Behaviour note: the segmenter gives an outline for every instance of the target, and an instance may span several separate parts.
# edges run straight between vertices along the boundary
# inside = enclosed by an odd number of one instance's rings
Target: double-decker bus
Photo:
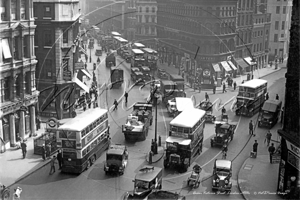
[[[195,108],[189,108],[184,110],[175,118],[170,122],[169,136],[166,140],[166,153],[164,159],[164,168],[174,167],[178,167],[184,171],[193,163],[197,156],[197,154],[201,154],[202,150],[203,142],[204,138],[205,116],[205,111]]]
[[[151,70],[155,71],[157,68],[158,55],[157,51],[154,50],[150,48],[145,48],[141,49],[143,50],[145,54],[144,57],[145,57],[147,66],[149,66]]]
[[[115,31],[111,32],[111,35],[112,37],[117,36],[121,37],[121,34]]]
[[[83,113],[68,121],[61,126],[57,128],[57,146],[62,149],[62,155],[63,159],[62,170],[63,172],[74,173],[80,173],[89,168],[100,156],[102,152],[106,150],[109,146],[110,142],[109,136],[108,111],[105,109],[96,108],[87,110]]]
[[[132,45],[132,49],[140,49],[141,50],[146,47],[144,44],[140,43],[133,43]]]
[[[265,96],[267,92],[267,81],[262,79],[253,79],[244,83],[239,86],[239,91],[237,97],[236,96],[235,111],[236,115],[251,116],[258,112],[263,105],[265,101]]]
[[[114,37],[114,42],[118,55],[121,55],[121,53],[123,50],[127,50],[128,48],[128,40],[127,40],[123,38],[118,36],[114,36],[113,39]]]
[[[144,52],[142,50],[138,49],[132,49],[131,52],[131,67],[136,67],[143,66],[145,65]]]

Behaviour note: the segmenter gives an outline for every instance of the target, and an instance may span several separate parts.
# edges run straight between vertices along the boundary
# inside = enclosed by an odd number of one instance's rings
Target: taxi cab
[[[230,179],[232,175],[232,162],[229,160],[220,160],[216,159],[214,164],[213,173],[212,186],[212,190],[215,191],[225,192],[229,194],[231,192],[232,184],[230,180]]]

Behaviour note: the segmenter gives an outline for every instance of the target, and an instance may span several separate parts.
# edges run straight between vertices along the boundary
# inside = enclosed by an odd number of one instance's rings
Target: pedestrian
[[[118,103],[116,99],[115,98],[113,105],[114,103],[114,107],[113,111],[117,110],[118,108]]]
[[[227,149],[227,144],[224,144],[222,150],[222,155],[223,153],[222,159],[226,159],[227,155],[228,147]]]
[[[226,92],[227,92],[225,83],[223,83],[223,93]]]
[[[127,104],[128,100],[128,94],[125,90],[124,98],[125,96],[125,104]]]
[[[270,147],[268,149],[270,157],[270,162],[272,165],[272,157],[275,151],[274,143],[272,143]]]
[[[39,118],[40,117],[36,117],[36,130],[39,130],[40,128],[41,122]]]
[[[56,156],[53,156],[53,157],[50,162],[50,166],[51,166],[49,174],[50,175],[55,172],[55,164],[57,163],[56,160]]]
[[[257,153],[258,148],[258,144],[256,139],[255,142],[253,145],[253,152],[256,153]]]
[[[205,97],[206,101],[209,101],[209,97],[207,93],[205,93]]]
[[[42,149],[42,156],[44,162],[46,158],[46,153],[45,144],[43,144]]]
[[[279,95],[277,93],[275,99],[278,100],[279,100]]]
[[[250,120],[249,125],[249,134],[252,135],[253,135],[253,125],[252,120]],[[254,136],[255,136],[255,135],[254,134]]]
[[[234,88],[235,91],[237,85],[235,81],[233,84]]]
[[[57,158],[59,166],[59,170],[61,170],[62,164],[62,155],[61,150],[58,150]]]
[[[50,143],[46,145],[46,158],[49,159],[50,159],[51,150],[51,146]]]
[[[22,143],[21,141],[21,147],[23,156],[23,160],[26,156],[27,150],[27,146],[24,140]]]
[[[265,96],[265,100],[268,100],[269,98],[269,96],[268,91]]]
[[[244,79],[242,82],[243,85],[244,81]]]
[[[213,94],[217,93],[216,92],[216,85],[214,85],[213,88]]]
[[[266,133],[265,138],[265,142],[267,142],[267,146],[269,146],[271,139],[272,135],[270,131],[270,130]]]

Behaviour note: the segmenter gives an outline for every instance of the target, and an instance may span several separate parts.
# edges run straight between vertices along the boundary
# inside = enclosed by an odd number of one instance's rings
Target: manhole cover
[[[253,166],[254,165],[246,164],[244,167],[244,169],[249,170],[251,170]]]

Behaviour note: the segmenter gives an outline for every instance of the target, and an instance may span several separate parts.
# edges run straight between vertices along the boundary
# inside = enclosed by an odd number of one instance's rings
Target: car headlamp
[[[216,179],[217,184],[219,181],[219,179]]]
[[[225,184],[228,184],[230,182],[227,180],[225,180]]]

